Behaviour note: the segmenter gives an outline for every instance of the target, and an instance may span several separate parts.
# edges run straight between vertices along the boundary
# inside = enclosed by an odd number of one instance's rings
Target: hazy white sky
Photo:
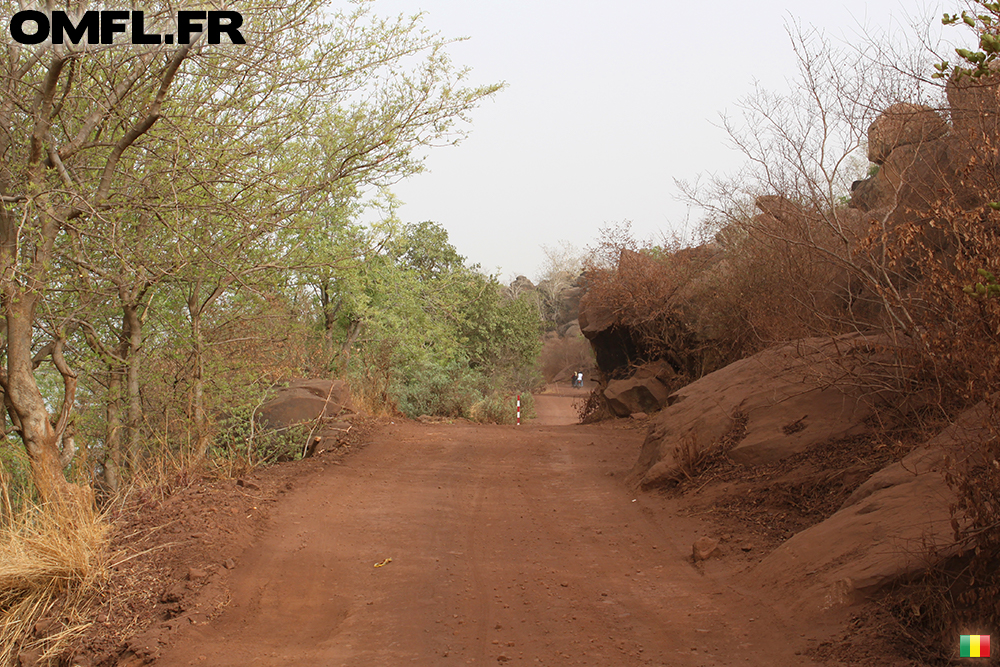
[[[399,214],[405,222],[433,220],[445,226],[459,252],[506,281],[521,273],[535,280],[543,260],[542,246],[568,240],[581,248],[594,242],[601,226],[628,219],[641,239],[696,222],[700,214],[678,201],[674,179],[692,180],[700,174],[736,172],[742,161],[718,126],[720,113],[736,111],[737,100],[749,93],[755,80],[770,90],[784,90],[797,71],[785,25],[791,19],[823,29],[829,36],[855,42],[868,27],[904,31],[913,20],[938,21],[943,11],[961,10],[961,1],[920,3],[897,0],[829,0],[821,3],[780,0],[680,3],[669,0],[566,1],[540,0],[379,0],[375,6],[379,14],[426,12],[425,25],[447,37],[470,37],[450,49],[455,62],[472,68],[472,83],[506,82],[509,87],[474,111],[470,137],[459,146],[434,149],[427,155],[428,172],[399,183],[393,190],[405,203]]]

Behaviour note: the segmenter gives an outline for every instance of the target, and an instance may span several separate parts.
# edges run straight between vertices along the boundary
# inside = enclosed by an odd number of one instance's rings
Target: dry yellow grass
[[[26,500],[17,509],[9,496],[9,482],[0,466],[0,667],[17,665],[19,653],[32,654],[42,664],[55,660],[90,624],[88,611],[107,576],[106,548],[109,525],[92,507],[69,504],[41,506]]]

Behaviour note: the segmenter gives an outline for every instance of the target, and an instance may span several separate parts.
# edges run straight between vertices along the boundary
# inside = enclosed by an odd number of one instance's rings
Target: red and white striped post
[[[517,395],[517,399],[516,424],[519,425],[521,424],[521,399],[520,395]]]

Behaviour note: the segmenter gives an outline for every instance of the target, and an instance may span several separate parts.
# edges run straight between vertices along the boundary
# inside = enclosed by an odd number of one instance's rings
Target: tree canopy
[[[204,456],[213,438],[213,412],[237,376],[265,384],[280,375],[313,370],[355,372],[349,351],[358,346],[371,361],[375,346],[395,340],[395,362],[490,363],[504,351],[482,336],[507,331],[487,305],[504,310],[492,295],[497,281],[466,267],[440,227],[430,224],[365,228],[354,222],[369,193],[422,169],[426,148],[458,142],[466,135],[468,112],[502,85],[468,85],[468,73],[448,58],[449,39],[425,30],[421,16],[380,17],[369,0],[334,11],[317,0],[304,2],[246,3],[240,6],[244,44],[209,44],[203,35],[186,45],[113,43],[0,44],[0,303],[3,309],[1,390],[10,420],[4,432],[28,451],[34,483],[43,499],[54,500],[76,493],[62,473],[81,445],[95,457],[105,481],[112,487],[154,429],[168,447],[191,441],[195,455]],[[151,3],[144,8],[148,32],[165,32],[179,9],[206,9],[205,3]],[[272,355],[270,364],[235,356],[252,349]],[[1,0],[0,14],[11,16],[20,6]],[[334,350],[340,366],[316,361]],[[486,301],[469,310],[475,289]],[[61,379],[59,395],[52,395],[52,377]],[[318,353],[309,341],[326,337]],[[473,344],[467,359],[458,349]]]

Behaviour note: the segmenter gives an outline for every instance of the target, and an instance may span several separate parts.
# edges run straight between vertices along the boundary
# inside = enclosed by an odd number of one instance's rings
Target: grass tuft
[[[92,507],[69,503],[42,506],[25,499],[15,504],[10,497],[8,480],[0,467],[0,667],[19,665],[19,655],[30,656],[40,664],[50,664],[69,649],[92,622],[90,611],[108,574],[105,547],[110,526]]]

